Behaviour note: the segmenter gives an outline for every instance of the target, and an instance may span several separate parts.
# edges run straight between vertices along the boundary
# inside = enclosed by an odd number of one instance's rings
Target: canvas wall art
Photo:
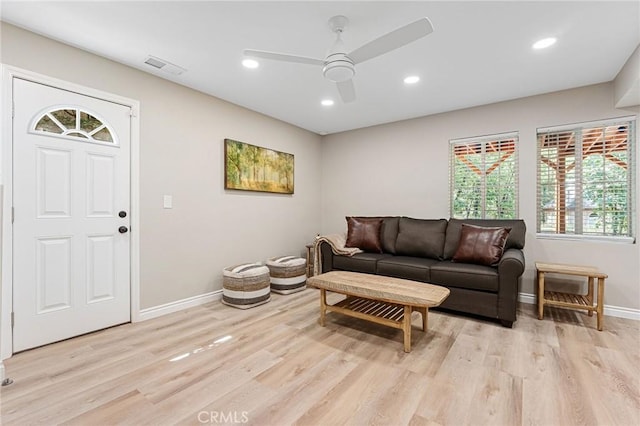
[[[225,138],[225,189],[266,192],[285,194],[294,194],[294,155],[265,148]]]

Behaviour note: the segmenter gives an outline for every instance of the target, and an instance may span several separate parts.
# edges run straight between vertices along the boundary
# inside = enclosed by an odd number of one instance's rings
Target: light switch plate
[[[172,196],[170,195],[164,195],[163,198],[163,207],[166,209],[171,209],[172,207]]]

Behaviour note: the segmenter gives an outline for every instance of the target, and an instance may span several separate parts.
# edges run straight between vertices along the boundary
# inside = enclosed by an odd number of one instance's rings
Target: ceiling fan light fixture
[[[325,68],[324,72],[324,76],[331,81],[338,83],[339,82],[343,82],[348,80],[352,78],[355,74],[353,67],[341,66],[333,66],[329,68]]]
[[[252,69],[258,68],[259,66],[259,62],[253,59],[245,59],[242,61],[242,65],[247,68]]]
[[[340,83],[351,79],[355,74],[355,68],[353,63],[345,54],[334,54],[329,56],[327,61],[323,69],[323,76],[333,82]]]

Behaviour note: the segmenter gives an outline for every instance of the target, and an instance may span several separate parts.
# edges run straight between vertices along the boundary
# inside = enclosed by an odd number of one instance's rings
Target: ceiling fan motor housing
[[[323,75],[329,80],[337,83],[349,80],[355,75],[355,68],[351,59],[343,53],[335,53],[327,57],[325,61],[325,65],[323,69]]]

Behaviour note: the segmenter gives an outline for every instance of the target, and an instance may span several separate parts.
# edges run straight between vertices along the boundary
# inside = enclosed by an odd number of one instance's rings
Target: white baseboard
[[[604,314],[608,316],[630,319],[640,321],[640,310],[622,307],[607,305],[605,303],[604,310]],[[537,304],[537,298],[535,295],[527,293],[519,293],[518,300],[523,303],[530,304]]]
[[[222,290],[218,290],[216,291],[184,299],[153,307],[141,310],[138,317],[138,321],[143,321],[155,318],[189,308],[197,306],[221,299],[222,297]]]
[[[149,308],[140,311],[138,321],[143,321],[155,318],[189,308],[208,303],[222,298],[222,289],[212,292]],[[630,319],[640,321],[640,310],[609,305],[605,305],[604,310],[604,314],[609,316]],[[518,298],[519,302],[527,304],[537,304],[537,299],[535,295],[527,293],[519,293]],[[4,372],[4,367],[0,362],[0,378]]]
[[[535,295],[527,293],[519,293],[518,296],[518,301],[522,303],[529,304],[536,304],[537,301]]]

